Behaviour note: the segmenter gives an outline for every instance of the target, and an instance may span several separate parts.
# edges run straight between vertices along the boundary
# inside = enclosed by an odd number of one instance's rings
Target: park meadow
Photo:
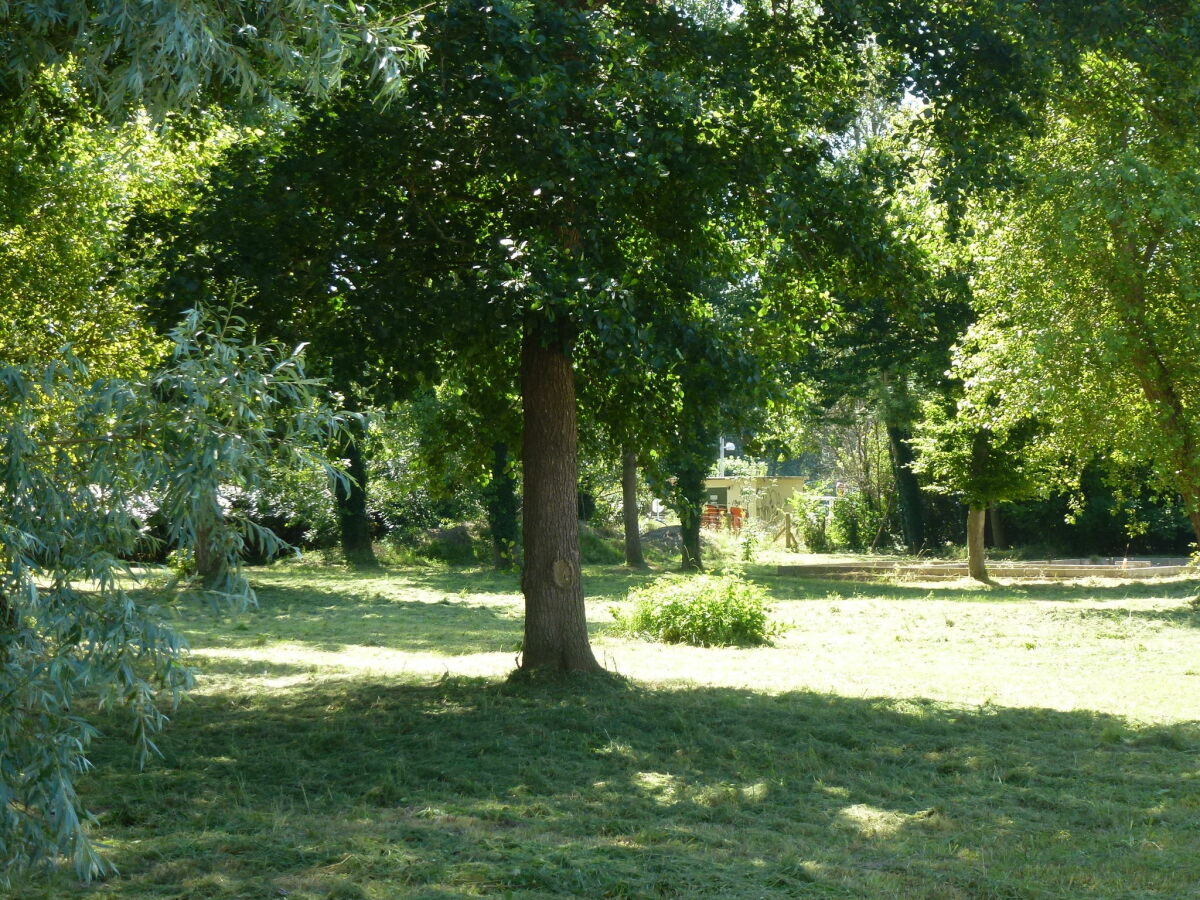
[[[399,898],[845,898],[849,900],[1200,899],[1200,0],[72,0],[0,0],[0,900],[395,900]]]
[[[611,614],[630,588],[657,576],[594,565],[587,569],[589,631],[610,675],[551,678],[514,674],[521,637],[521,602],[516,575],[431,565],[355,575],[342,567],[288,563],[253,571],[260,605],[240,615],[216,615],[194,604],[180,606],[178,626],[190,640],[199,682],[157,741],[163,755],[138,771],[125,716],[106,717],[80,792],[98,819],[94,834],[121,873],[84,887],[64,878],[2,896],[9,898],[300,898],[304,900],[477,897],[1176,898],[1191,896],[1200,880],[1200,612],[1194,604],[1198,579],[1007,584],[862,582],[786,578],[754,565],[746,575],[770,591],[773,618],[789,626],[771,645],[752,649],[669,646],[613,635]]]

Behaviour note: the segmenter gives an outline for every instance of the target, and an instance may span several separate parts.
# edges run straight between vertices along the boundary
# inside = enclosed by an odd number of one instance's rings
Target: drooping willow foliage
[[[343,427],[316,399],[320,383],[304,375],[299,352],[251,341],[239,319],[194,311],[169,334],[173,349],[162,367],[142,378],[90,378],[87,366],[68,351],[42,367],[0,367],[0,880],[66,858],[83,878],[100,874],[106,866],[86,836],[88,816],[75,791],[75,778],[88,767],[87,748],[97,729],[78,711],[83,698],[130,711],[142,761],[155,751],[152,736],[164,724],[164,714],[192,684],[182,639],[169,625],[169,605],[199,593],[222,605],[251,603],[254,596],[240,568],[240,553],[249,542],[272,554],[283,548],[282,542],[221,500],[231,492],[254,490],[272,466],[319,467],[339,477],[320,452]],[[186,584],[184,592],[154,590],[128,560],[152,540],[146,522],[154,514],[165,522],[165,542],[209,561],[207,577]]]

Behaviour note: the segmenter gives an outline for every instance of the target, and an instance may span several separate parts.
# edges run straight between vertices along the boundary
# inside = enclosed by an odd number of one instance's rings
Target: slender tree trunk
[[[915,456],[908,442],[911,437],[911,430],[906,427],[888,424],[887,431],[896,485],[903,536],[908,552],[918,553],[925,545],[925,519],[922,494],[917,477],[911,467]]]
[[[211,500],[211,510],[198,510],[198,517],[195,529],[195,545],[193,551],[196,575],[202,587],[209,590],[219,590],[224,586],[230,573],[228,557],[223,546],[223,513],[214,493]]]
[[[700,510],[689,504],[684,513],[680,514],[682,543],[681,550],[681,567],[682,571],[703,572],[703,566],[701,546],[700,529],[702,514]]]
[[[984,583],[991,583],[986,567],[984,542],[986,525],[986,507],[970,506],[968,511],[967,530],[968,573],[971,578]]]
[[[580,522],[586,523],[590,523],[595,516],[596,502],[594,494],[589,490],[579,488],[577,492],[577,515]]]
[[[193,552],[196,575],[205,586],[209,586],[218,579],[222,561],[219,553],[215,553],[212,545],[213,535],[213,529],[209,526],[198,526],[196,530],[196,542]]]
[[[13,641],[16,633],[18,624],[16,611],[5,594],[0,593],[0,666],[7,664],[11,654],[10,645]]]
[[[988,524],[990,529],[992,546],[999,548],[1007,547],[1007,543],[1001,514],[998,505],[993,504],[988,509]]]
[[[524,567],[522,582],[526,611],[522,668],[567,671],[600,671],[589,644],[581,580],[577,496],[577,427],[574,377],[571,363],[563,351],[561,338],[555,346],[543,346],[537,333],[527,323],[522,345],[521,382],[524,418],[523,453],[524,477]]]
[[[903,373],[881,371],[882,395],[882,410],[896,487],[902,533],[906,548],[911,553],[918,553],[925,546],[925,508],[919,482],[912,468],[915,455],[909,442],[912,436],[911,426],[916,413],[914,404],[908,391],[907,377]]]
[[[635,451],[627,447],[622,452],[622,496],[625,560],[626,566],[643,569],[646,565],[640,538],[640,528],[637,498],[637,482],[638,472],[637,455]]]
[[[702,549],[700,531],[705,497],[704,474],[701,470],[692,469],[679,473],[677,489],[680,500],[678,512],[681,528],[681,570],[686,571],[703,572]]]
[[[497,570],[508,571],[515,567],[518,541],[518,505],[515,491],[516,483],[509,460],[508,446],[505,442],[499,441],[493,444],[493,459],[487,507],[488,521],[493,547],[494,566]]]
[[[361,445],[361,433],[355,433],[346,441],[342,452],[347,462],[347,472],[350,478],[349,483],[344,484],[340,482],[334,487],[340,529],[342,549],[348,564],[356,568],[371,568],[379,566],[372,545],[371,523],[367,511],[367,468]]]

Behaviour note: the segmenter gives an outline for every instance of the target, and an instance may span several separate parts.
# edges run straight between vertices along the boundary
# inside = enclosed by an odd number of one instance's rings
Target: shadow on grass
[[[218,615],[202,605],[180,604],[178,625],[195,649],[241,649],[293,642],[324,652],[340,652],[352,647],[379,647],[402,651],[435,653],[449,656],[493,652],[516,653],[523,631],[523,603],[516,575],[485,570],[437,570],[405,569],[354,573],[342,570],[261,570],[255,580],[258,606],[232,615]],[[619,601],[628,589],[654,577],[659,573],[629,570],[617,567],[588,567],[588,600],[599,603]],[[594,635],[606,627],[593,621],[588,628]]]
[[[286,642],[301,643],[318,650],[338,653],[353,645],[452,655],[515,650],[522,634],[520,612],[504,605],[484,604],[453,596],[427,602],[396,599],[386,595],[317,588],[307,585],[294,587],[277,585],[259,588],[259,606],[227,620],[198,611],[188,613],[182,626],[194,648],[244,648]]]
[[[497,573],[491,570],[405,570],[396,574],[413,587],[440,592],[457,593],[465,590],[470,594],[486,593],[507,594],[519,599],[521,592],[519,576],[515,574]],[[629,588],[645,583],[670,571],[652,569],[636,570],[620,565],[592,565],[584,566],[584,591],[589,600],[621,597]]]
[[[99,746],[100,769],[83,786],[124,876],[88,893],[94,897],[367,897],[879,897],[916,898],[1189,896],[1200,879],[1200,785],[1195,728],[1133,726],[1118,718],[1095,713],[993,708],[962,710],[931,702],[858,699],[803,693],[773,696],[725,688],[647,689],[613,679],[534,683],[448,679],[435,683],[337,682],[260,694],[200,698],[184,707],[161,741],[166,760],[139,774],[129,769],[129,749],[113,739]]]
[[[212,676],[253,677],[265,677],[278,678],[311,676],[314,672],[314,666],[292,663],[284,663],[254,659],[243,659],[224,657],[195,656],[189,659],[189,663],[202,678]]]
[[[1200,608],[1192,604],[1190,598],[1177,607],[1146,609],[1114,607],[1100,608],[1086,608],[1076,611],[1080,619],[1092,619],[1117,623],[1132,621],[1149,622],[1178,627],[1200,628]]]

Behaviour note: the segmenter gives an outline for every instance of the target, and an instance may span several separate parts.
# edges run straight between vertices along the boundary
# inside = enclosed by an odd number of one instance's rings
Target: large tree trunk
[[[625,565],[636,568],[642,568],[646,565],[641,544],[639,514],[637,499],[637,485],[638,465],[636,452],[629,448],[624,448],[622,455],[622,494]]]
[[[968,511],[967,532],[968,573],[971,578],[984,583],[991,583],[986,567],[985,556],[985,535],[987,511],[985,507],[970,506]]]
[[[522,668],[567,671],[595,671],[600,669],[589,644],[581,580],[577,498],[577,428],[575,386],[571,363],[562,349],[563,341],[544,347],[535,331],[527,324],[522,343],[521,382],[524,418],[523,453],[524,477],[524,567],[522,582],[526,610]]]
[[[515,490],[516,483],[509,460],[508,446],[505,442],[499,441],[493,445],[493,459],[487,507],[488,522],[492,540],[494,568],[507,572],[515,566],[518,540],[518,505]]]
[[[371,524],[367,511],[367,470],[361,446],[361,434],[354,434],[346,440],[342,453],[347,462],[348,483],[338,482],[334,488],[340,529],[342,549],[348,564],[356,568],[371,568],[379,566],[372,545]]]
[[[915,456],[908,442],[911,437],[911,429],[891,423],[886,428],[890,446],[894,477],[896,482],[903,536],[907,551],[914,553],[919,552],[925,545],[925,527],[923,501],[918,480],[911,467]]]

